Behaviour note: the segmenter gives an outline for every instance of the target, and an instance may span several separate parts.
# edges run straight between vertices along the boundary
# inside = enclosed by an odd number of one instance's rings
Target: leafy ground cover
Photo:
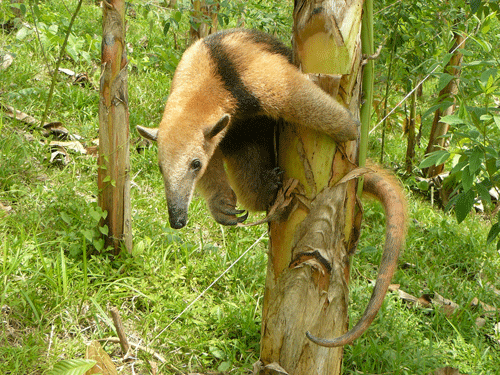
[[[158,352],[168,360],[164,365],[142,349],[133,353],[139,360],[132,365],[120,362],[118,343],[102,343],[124,373],[187,373],[191,372],[250,373],[252,364],[258,359],[262,301],[267,256],[266,226],[232,229],[218,225],[210,217],[203,201],[198,198],[191,204],[189,226],[177,232],[169,228],[162,185],[157,167],[155,146],[132,148],[131,160],[133,179],[132,196],[134,243],[133,254],[114,257],[94,251],[100,244],[99,220],[103,214],[97,207],[97,167],[94,155],[69,152],[70,161],[65,165],[61,159],[50,161],[54,149],[47,144],[54,136],[45,137],[41,130],[4,116],[8,109],[0,107],[0,243],[0,374],[44,374],[62,359],[83,358],[88,342],[117,335],[107,309],[114,306],[119,308],[129,340]],[[368,332],[345,350],[344,369],[345,374],[426,374],[447,365],[469,374],[496,374],[500,365],[498,311],[486,312],[486,307],[500,308],[499,255],[494,246],[485,244],[491,222],[481,214],[469,215],[459,226],[452,214],[444,213],[408,190],[410,219],[407,246],[393,281],[400,289],[425,301],[441,295],[459,305],[452,310],[434,305],[410,303],[400,298],[397,291],[389,294],[380,313]],[[173,69],[188,40],[186,15],[151,3],[132,2],[128,12],[129,81],[131,132],[134,145],[140,144],[134,125],[156,126],[161,116]],[[0,58],[8,54],[14,58],[9,68],[0,70],[0,102],[41,119],[51,77],[48,67],[53,67],[70,14],[64,2],[54,1],[27,8],[21,23],[0,30]],[[63,67],[89,76],[87,84],[74,84],[72,76],[59,75],[53,101],[48,120],[59,121],[88,148],[98,135],[97,112],[99,71],[100,10],[92,1],[86,1],[76,21]],[[358,253],[353,257],[351,289],[351,321],[356,321],[367,303],[380,259],[384,233],[383,212],[377,203],[366,203],[364,227]],[[290,6],[277,7],[267,2],[249,2],[245,25],[264,29],[287,40],[291,23]],[[255,242],[255,246],[181,316],[174,319]],[[393,131],[388,153],[399,160],[399,136]],[[6,4],[0,3],[4,23],[12,17]],[[228,26],[236,26],[237,19],[227,7]],[[36,19],[39,36],[33,27]]]

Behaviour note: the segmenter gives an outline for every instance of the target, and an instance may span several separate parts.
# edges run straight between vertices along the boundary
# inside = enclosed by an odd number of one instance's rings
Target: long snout
[[[169,189],[166,189],[166,194],[169,217],[169,222],[171,227],[175,229],[179,229],[184,227],[186,225],[188,217],[188,210],[192,194],[191,191],[186,192],[174,191],[169,191]]]
[[[184,227],[186,225],[188,216],[188,209],[187,205],[184,207],[180,207],[176,205],[171,205],[169,201],[168,203],[169,221],[171,227],[175,229],[180,229]]]

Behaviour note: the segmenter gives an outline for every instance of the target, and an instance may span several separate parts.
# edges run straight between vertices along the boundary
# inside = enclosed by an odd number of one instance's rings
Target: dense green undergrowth
[[[267,227],[231,228],[216,225],[199,197],[191,205],[188,227],[178,231],[170,230],[160,175],[157,169],[155,146],[131,150],[134,254],[115,257],[94,251],[100,237],[98,222],[102,215],[97,206],[96,157],[71,152],[69,165],[51,161],[51,149],[41,131],[4,116],[5,110],[0,108],[0,203],[7,209],[0,209],[0,374],[43,374],[61,359],[83,358],[88,342],[116,335],[107,308],[118,306],[130,341],[150,348],[168,360],[164,365],[142,350],[133,352],[140,359],[133,366],[119,362],[119,344],[102,342],[107,352],[119,363],[122,373],[151,373],[156,364],[162,374],[198,372],[249,373],[259,354],[261,312],[267,257]],[[393,282],[413,297],[442,295],[460,306],[449,316],[442,308],[411,305],[389,292],[382,309],[368,332],[345,350],[344,369],[345,374],[426,374],[448,365],[468,374],[496,374],[500,365],[499,334],[493,330],[499,316],[472,305],[475,298],[492,307],[500,308],[499,281],[500,258],[493,246],[485,246],[490,223],[486,216],[474,213],[458,226],[453,216],[431,206],[423,197],[408,192],[410,218],[407,244]],[[134,2],[128,15],[130,117],[132,142],[138,141],[135,125],[155,126],[159,121],[168,92],[172,71],[187,42],[187,21],[170,10]],[[31,28],[18,24],[12,29],[0,30],[0,57],[8,53],[15,59],[10,67],[0,71],[0,102],[41,119],[51,77],[46,64],[53,66],[68,14],[63,2],[38,3],[37,23],[42,32],[43,53],[33,28],[33,18],[28,7],[24,20]],[[98,101],[100,8],[87,0],[76,22],[70,47],[74,50],[63,62],[63,67],[88,74],[90,85],[75,85],[64,75],[59,76],[48,120],[62,122],[72,135],[79,135],[83,144],[89,147],[98,134],[97,113]],[[366,305],[379,264],[384,233],[384,213],[377,203],[367,202],[365,208],[363,232],[358,251],[353,258],[351,288],[350,320],[356,321]],[[249,3],[246,24],[280,35],[285,41],[290,29],[290,6],[277,7],[258,1]],[[260,241],[174,323],[175,318],[263,234]],[[401,160],[400,135],[393,128],[388,136],[390,161]],[[228,11],[229,26],[237,26],[237,22]],[[6,5],[0,4],[5,19],[9,17]],[[165,24],[172,23],[165,37]]]

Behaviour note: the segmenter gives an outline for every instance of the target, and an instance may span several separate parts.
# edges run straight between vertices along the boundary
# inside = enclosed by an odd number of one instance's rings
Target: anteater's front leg
[[[222,152],[217,148],[210,161],[204,174],[197,183],[197,189],[205,199],[212,215],[217,222],[224,225],[235,225],[246,220],[247,215],[237,216],[245,212],[244,210],[237,210],[236,207],[237,198],[230,186],[227,177],[224,167]]]

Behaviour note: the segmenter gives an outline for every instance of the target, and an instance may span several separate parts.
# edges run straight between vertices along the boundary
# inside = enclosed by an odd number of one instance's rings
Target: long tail
[[[385,210],[386,216],[386,239],[377,280],[370,300],[361,318],[355,326],[345,334],[332,340],[318,338],[312,335],[308,331],[306,334],[309,339],[320,346],[331,347],[337,347],[346,345],[351,343],[362,335],[371,324],[378,312],[382,304],[393,275],[396,269],[400,251],[403,247],[406,233],[407,212],[406,211],[406,202],[399,184],[394,177],[385,171],[377,170],[377,172],[365,175],[364,180],[363,191],[375,196],[382,204]]]

